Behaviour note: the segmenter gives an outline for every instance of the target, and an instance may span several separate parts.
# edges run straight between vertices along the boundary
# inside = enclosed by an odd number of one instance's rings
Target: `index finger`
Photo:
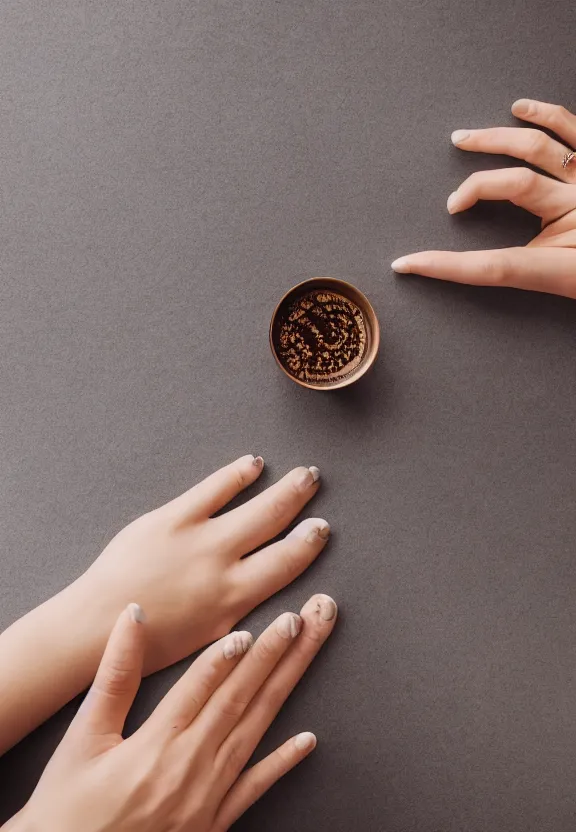
[[[420,252],[402,257],[392,263],[392,269],[401,274],[414,274],[463,284],[510,287],[559,295],[576,299],[576,251],[568,248],[553,248],[520,247],[504,249],[461,252],[439,251]]]

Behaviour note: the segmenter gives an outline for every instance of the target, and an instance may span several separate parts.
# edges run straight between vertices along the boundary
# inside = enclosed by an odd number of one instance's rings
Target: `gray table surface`
[[[451,286],[391,275],[389,261],[402,253],[429,247],[479,248],[525,243],[539,221],[507,205],[484,205],[457,219],[445,212],[445,198],[470,171],[509,162],[459,153],[448,142],[453,128],[515,123],[508,110],[515,97],[530,96],[574,105],[574,3],[530,0],[385,0],[144,0],[138,1],[4,0],[0,10],[0,214],[1,579],[0,625],[4,626],[75,578],[125,522],[185,489],[220,464],[245,452],[263,453],[269,465],[268,481],[300,463],[320,465],[326,481],[314,509],[336,528],[332,546],[306,576],[253,614],[247,624],[257,633],[280,609],[296,608],[315,590],[331,592],[342,606],[339,629],[264,741],[268,750],[296,730],[313,729],[321,741],[316,753],[244,817],[239,830],[405,832],[522,832],[573,829],[576,812],[576,517],[574,512],[576,375],[575,304],[558,298]],[[375,371],[356,387],[332,396],[303,391],[282,376],[269,354],[266,325],[275,302],[299,275],[331,274],[352,279],[372,300],[382,324],[382,351]],[[22,804],[66,726],[73,704],[0,762],[2,818]],[[182,664],[146,681],[130,724],[134,728],[183,670]]]

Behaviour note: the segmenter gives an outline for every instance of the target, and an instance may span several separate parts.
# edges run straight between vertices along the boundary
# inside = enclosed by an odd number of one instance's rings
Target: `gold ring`
[[[563,169],[567,169],[570,164],[576,159],[576,151],[570,151],[564,155],[562,162]]]

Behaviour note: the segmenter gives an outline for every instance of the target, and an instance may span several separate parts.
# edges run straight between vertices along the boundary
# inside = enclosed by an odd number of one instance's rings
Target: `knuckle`
[[[247,484],[247,479],[245,474],[239,466],[235,466],[232,471],[232,475],[234,479],[236,485],[239,490],[243,490]]]
[[[281,746],[275,750],[275,755],[277,763],[277,768],[281,771],[285,771],[291,766],[293,757],[293,752],[291,748],[286,746]]]
[[[287,499],[282,497],[278,497],[271,501],[269,508],[269,513],[272,520],[276,522],[283,521],[287,513],[288,505]]]
[[[505,285],[508,272],[508,265],[507,260],[503,255],[485,260],[482,265],[482,274],[486,284],[497,286]]]
[[[272,639],[266,636],[261,636],[256,643],[255,647],[253,648],[255,657],[258,660],[262,662],[267,662],[276,656],[277,652],[274,642]]]
[[[555,104],[551,104],[549,112],[549,120],[551,125],[557,125],[563,122],[568,114],[566,108],[561,105]]]
[[[278,572],[287,580],[292,580],[294,575],[299,574],[302,570],[304,561],[303,552],[303,545],[306,541],[299,541],[300,546],[296,547],[292,545],[286,546],[283,556],[278,560]]]
[[[517,194],[525,194],[534,190],[538,177],[536,173],[528,168],[520,168],[515,175],[516,177],[516,190]]]
[[[236,741],[230,744],[227,750],[226,763],[229,769],[235,772],[241,771],[245,762],[245,753],[242,752],[242,745]]]
[[[219,712],[221,716],[228,719],[237,720],[244,714],[248,703],[240,698],[235,696],[230,696],[222,701],[219,707]]]
[[[526,138],[527,148],[528,154],[534,157],[539,158],[543,155],[547,148],[549,140],[545,134],[539,130],[527,130],[528,135]]]
[[[131,667],[118,663],[113,663],[104,668],[101,678],[97,686],[104,692],[113,695],[119,695],[123,694],[130,689],[133,671]]]

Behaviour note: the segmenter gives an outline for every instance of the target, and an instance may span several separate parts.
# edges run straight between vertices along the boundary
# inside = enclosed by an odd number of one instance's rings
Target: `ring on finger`
[[[562,162],[562,168],[567,169],[576,159],[576,151],[570,151],[564,155]]]

